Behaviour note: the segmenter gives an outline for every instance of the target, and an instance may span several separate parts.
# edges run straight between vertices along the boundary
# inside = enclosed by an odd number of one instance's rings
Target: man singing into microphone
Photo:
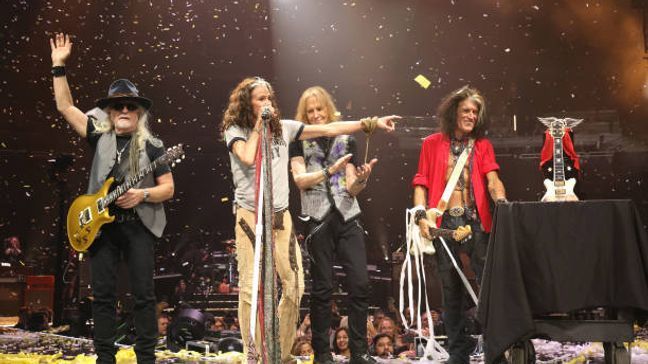
[[[269,83],[260,77],[243,79],[232,91],[223,118],[222,132],[230,154],[230,160],[235,190],[236,221],[235,232],[240,289],[238,315],[246,356],[249,348],[250,319],[254,258],[255,195],[256,155],[264,114],[269,113],[269,128],[272,134],[272,190],[274,207],[273,232],[275,247],[275,263],[282,289],[282,296],[278,307],[280,347],[282,362],[291,361],[290,352],[295,336],[299,313],[300,300],[304,290],[301,254],[292,230],[292,220],[288,210],[289,194],[288,166],[289,160],[288,145],[293,141],[325,136],[330,137],[378,128],[389,132],[394,130],[394,120],[400,117],[393,116],[348,122],[337,122],[321,125],[308,125],[292,120],[281,120],[273,89]],[[261,348],[260,324],[256,324],[255,348]],[[327,165],[321,173],[327,175],[330,171]]]

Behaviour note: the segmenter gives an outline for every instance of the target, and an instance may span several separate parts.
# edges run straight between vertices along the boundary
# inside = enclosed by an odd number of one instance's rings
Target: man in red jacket
[[[433,134],[424,139],[420,155],[418,170],[413,180],[415,206],[419,207],[415,218],[423,236],[430,239],[430,227],[436,227],[439,223],[442,228],[453,229],[465,225],[470,225],[472,229],[472,238],[462,242],[445,240],[455,259],[460,265],[459,252],[464,251],[470,256],[472,268],[480,281],[487,250],[488,234],[491,230],[492,216],[490,209],[489,197],[496,202],[506,202],[506,196],[504,186],[498,175],[499,166],[496,162],[492,144],[483,136],[486,130],[485,115],[485,100],[476,89],[465,86],[445,97],[438,109],[437,116],[441,123],[441,132]],[[466,320],[466,309],[471,306],[462,282],[446,250],[438,241],[434,241],[439,272],[443,287],[444,321],[449,340],[449,349],[450,357],[447,363],[456,364],[469,364],[469,355],[475,347],[475,340],[465,332]],[[445,212],[435,221],[428,220],[425,214],[425,209],[438,207],[447,183],[460,155],[471,143],[473,139],[474,145],[447,202]]]

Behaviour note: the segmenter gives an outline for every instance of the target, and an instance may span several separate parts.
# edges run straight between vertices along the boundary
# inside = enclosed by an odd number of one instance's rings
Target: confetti
[[[414,81],[418,83],[422,88],[426,89],[430,86],[431,82],[424,76],[420,74],[414,78]]]

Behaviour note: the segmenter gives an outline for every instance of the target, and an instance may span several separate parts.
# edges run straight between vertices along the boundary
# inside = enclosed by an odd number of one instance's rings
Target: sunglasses
[[[125,103],[119,102],[111,105],[110,108],[117,111],[122,111],[124,107],[126,107],[128,111],[134,111],[138,109],[140,107],[136,104],[132,103]]]

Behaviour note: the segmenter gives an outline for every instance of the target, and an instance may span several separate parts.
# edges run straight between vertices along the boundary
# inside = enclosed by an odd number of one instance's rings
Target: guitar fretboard
[[[434,237],[442,237],[448,239],[453,239],[454,233],[454,231],[452,230],[437,228],[431,228],[430,230],[430,234]]]
[[[103,206],[108,206],[127,191],[134,186],[140,181],[148,174],[157,168],[160,164],[165,163],[166,154],[157,159],[134,175],[131,175],[127,177],[125,182],[106,195],[103,202]]]
[[[564,166],[563,146],[562,141],[562,136],[558,137],[559,136],[553,136],[554,144],[553,152],[554,168],[554,183],[560,183],[565,181]]]

